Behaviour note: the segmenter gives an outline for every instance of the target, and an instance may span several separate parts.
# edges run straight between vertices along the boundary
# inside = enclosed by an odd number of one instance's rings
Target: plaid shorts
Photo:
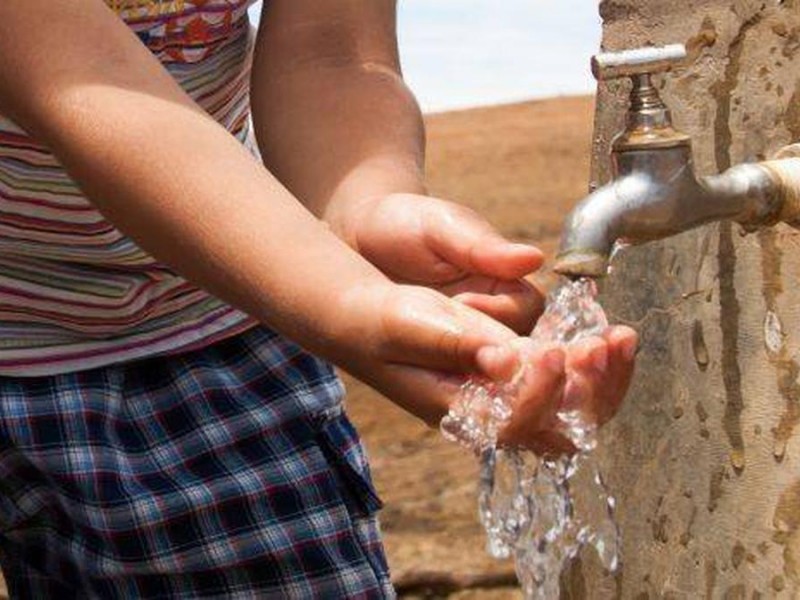
[[[342,387],[331,368],[275,334],[259,327],[201,350],[50,377],[0,379],[0,561],[13,599],[244,598],[394,598],[375,516],[380,507],[359,438],[341,408]]]

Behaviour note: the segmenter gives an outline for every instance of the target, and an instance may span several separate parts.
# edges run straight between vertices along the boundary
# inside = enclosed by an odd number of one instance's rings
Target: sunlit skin
[[[502,237],[481,217],[469,209],[442,200],[418,195],[396,194],[365,205],[364,213],[353,219],[352,242],[363,254],[398,280],[418,282],[430,285],[503,322],[522,336],[530,332],[543,307],[544,300],[536,288],[523,280],[523,276],[540,267],[544,256],[533,246],[512,243]],[[561,346],[537,347],[529,337],[517,337],[498,347],[483,348],[476,357],[485,375],[497,381],[510,381],[523,367],[525,375],[520,381],[512,420],[499,439],[503,444],[528,446],[540,452],[573,450],[571,445],[553,432],[557,409],[580,407],[600,424],[607,422],[618,410],[631,379],[637,345],[636,333],[627,326],[608,327],[603,335],[587,338],[568,348]],[[454,388],[463,381],[457,379],[450,384]],[[399,247],[405,249],[401,254],[391,250]],[[454,397],[458,390],[448,392]]]
[[[517,339],[487,358],[487,370],[499,381],[511,381],[521,368],[523,375],[519,380],[518,393],[513,404],[514,417],[500,437],[500,442],[512,445],[526,445],[540,453],[559,451],[572,452],[575,448],[565,439],[554,432],[558,409],[579,409],[596,424],[602,425],[612,418],[619,408],[631,379],[637,344],[636,336],[626,327],[610,327],[600,336],[593,336],[574,343],[565,352],[563,346],[557,345],[538,347],[529,339]]]
[[[504,240],[481,217],[457,205],[427,196],[423,178],[424,132],[418,106],[400,76],[396,45],[393,0],[275,0],[265,3],[252,73],[252,111],[264,163],[260,163],[188,97],[118,16],[100,0],[6,0],[0,4],[0,110],[48,146],[102,213],[146,250],[191,281],[350,372],[432,426],[438,424],[466,375],[504,378],[522,361],[530,367],[504,441],[536,447],[549,444],[550,416],[566,397],[580,398],[605,420],[614,412],[629,383],[636,337],[632,329],[616,328],[575,348],[528,351],[518,333],[528,333],[542,306],[542,297],[521,278],[541,266],[540,250]],[[567,370],[578,374],[571,389],[563,389]]]

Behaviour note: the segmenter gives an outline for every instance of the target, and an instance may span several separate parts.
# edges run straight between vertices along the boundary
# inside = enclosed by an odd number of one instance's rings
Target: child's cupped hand
[[[602,336],[592,336],[569,345],[553,344],[545,346],[536,346],[531,338],[517,338],[504,347],[482,353],[482,368],[496,381],[514,381],[516,391],[512,405],[512,417],[500,434],[499,443],[503,445],[529,448],[540,454],[571,452],[576,449],[563,432],[563,424],[557,416],[560,411],[579,411],[584,421],[600,427],[618,412],[631,381],[638,341],[636,332],[624,325],[606,328]]]
[[[569,451],[569,444],[558,435],[556,413],[565,406],[579,406],[601,423],[613,416],[625,394],[631,377],[637,340],[635,332],[628,327],[611,327],[601,336],[596,336],[566,347],[557,346],[537,347],[531,338],[518,336],[512,330],[481,312],[428,288],[391,284],[372,289],[353,290],[352,304],[346,312],[358,317],[353,321],[347,355],[339,355],[341,365],[407,410],[436,427],[451,405],[460,398],[462,384],[470,377],[483,377],[508,382],[523,368],[514,405],[513,417],[501,435],[500,443],[531,448],[537,451]]]
[[[634,331],[626,327],[611,327],[602,334],[568,347],[537,348],[528,336],[544,307],[544,295],[522,278],[541,267],[544,255],[535,247],[508,241],[477,213],[453,202],[419,194],[395,194],[352,203],[342,216],[342,235],[358,252],[398,284],[383,304],[383,353],[390,359],[361,378],[434,426],[458,398],[463,382],[472,375],[506,382],[525,364],[512,420],[501,435],[501,443],[529,447],[538,451],[571,449],[571,444],[557,432],[557,412],[564,407],[578,406],[602,425],[617,411],[630,382],[637,339]]]
[[[523,278],[538,269],[543,261],[543,254],[534,246],[512,242],[504,237],[481,216],[467,207],[438,198],[416,194],[392,194],[376,199],[365,198],[351,203],[340,218],[341,224],[335,227],[353,248],[397,283],[427,286],[493,317],[518,333],[525,334],[530,332],[544,305],[544,296]]]

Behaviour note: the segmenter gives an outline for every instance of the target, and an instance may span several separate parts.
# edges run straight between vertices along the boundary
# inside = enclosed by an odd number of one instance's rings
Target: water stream
[[[501,385],[471,379],[463,386],[461,395],[442,422],[442,433],[449,439],[465,445],[476,453],[480,462],[479,499],[479,517],[487,535],[487,551],[496,558],[514,558],[517,574],[526,599],[558,599],[560,575],[569,562],[587,545],[594,547],[604,567],[613,573],[619,566],[620,533],[614,515],[614,501],[605,484],[599,463],[592,452],[596,446],[596,424],[578,407],[563,407],[557,415],[559,431],[579,449],[575,455],[544,459],[526,450],[497,447],[497,434],[512,416],[511,404],[519,377],[515,377],[510,384]],[[600,334],[608,325],[605,313],[597,301],[595,284],[589,279],[563,283],[548,299],[547,307],[530,337],[543,344],[559,343],[569,345],[589,336]]]

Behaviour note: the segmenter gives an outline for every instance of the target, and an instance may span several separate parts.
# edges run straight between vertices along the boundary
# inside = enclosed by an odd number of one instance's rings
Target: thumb
[[[429,206],[423,217],[423,229],[431,250],[466,273],[475,273],[506,280],[519,279],[538,269],[543,264],[543,254],[539,249],[531,245],[511,242],[503,236],[483,218],[469,208],[444,201]]]

